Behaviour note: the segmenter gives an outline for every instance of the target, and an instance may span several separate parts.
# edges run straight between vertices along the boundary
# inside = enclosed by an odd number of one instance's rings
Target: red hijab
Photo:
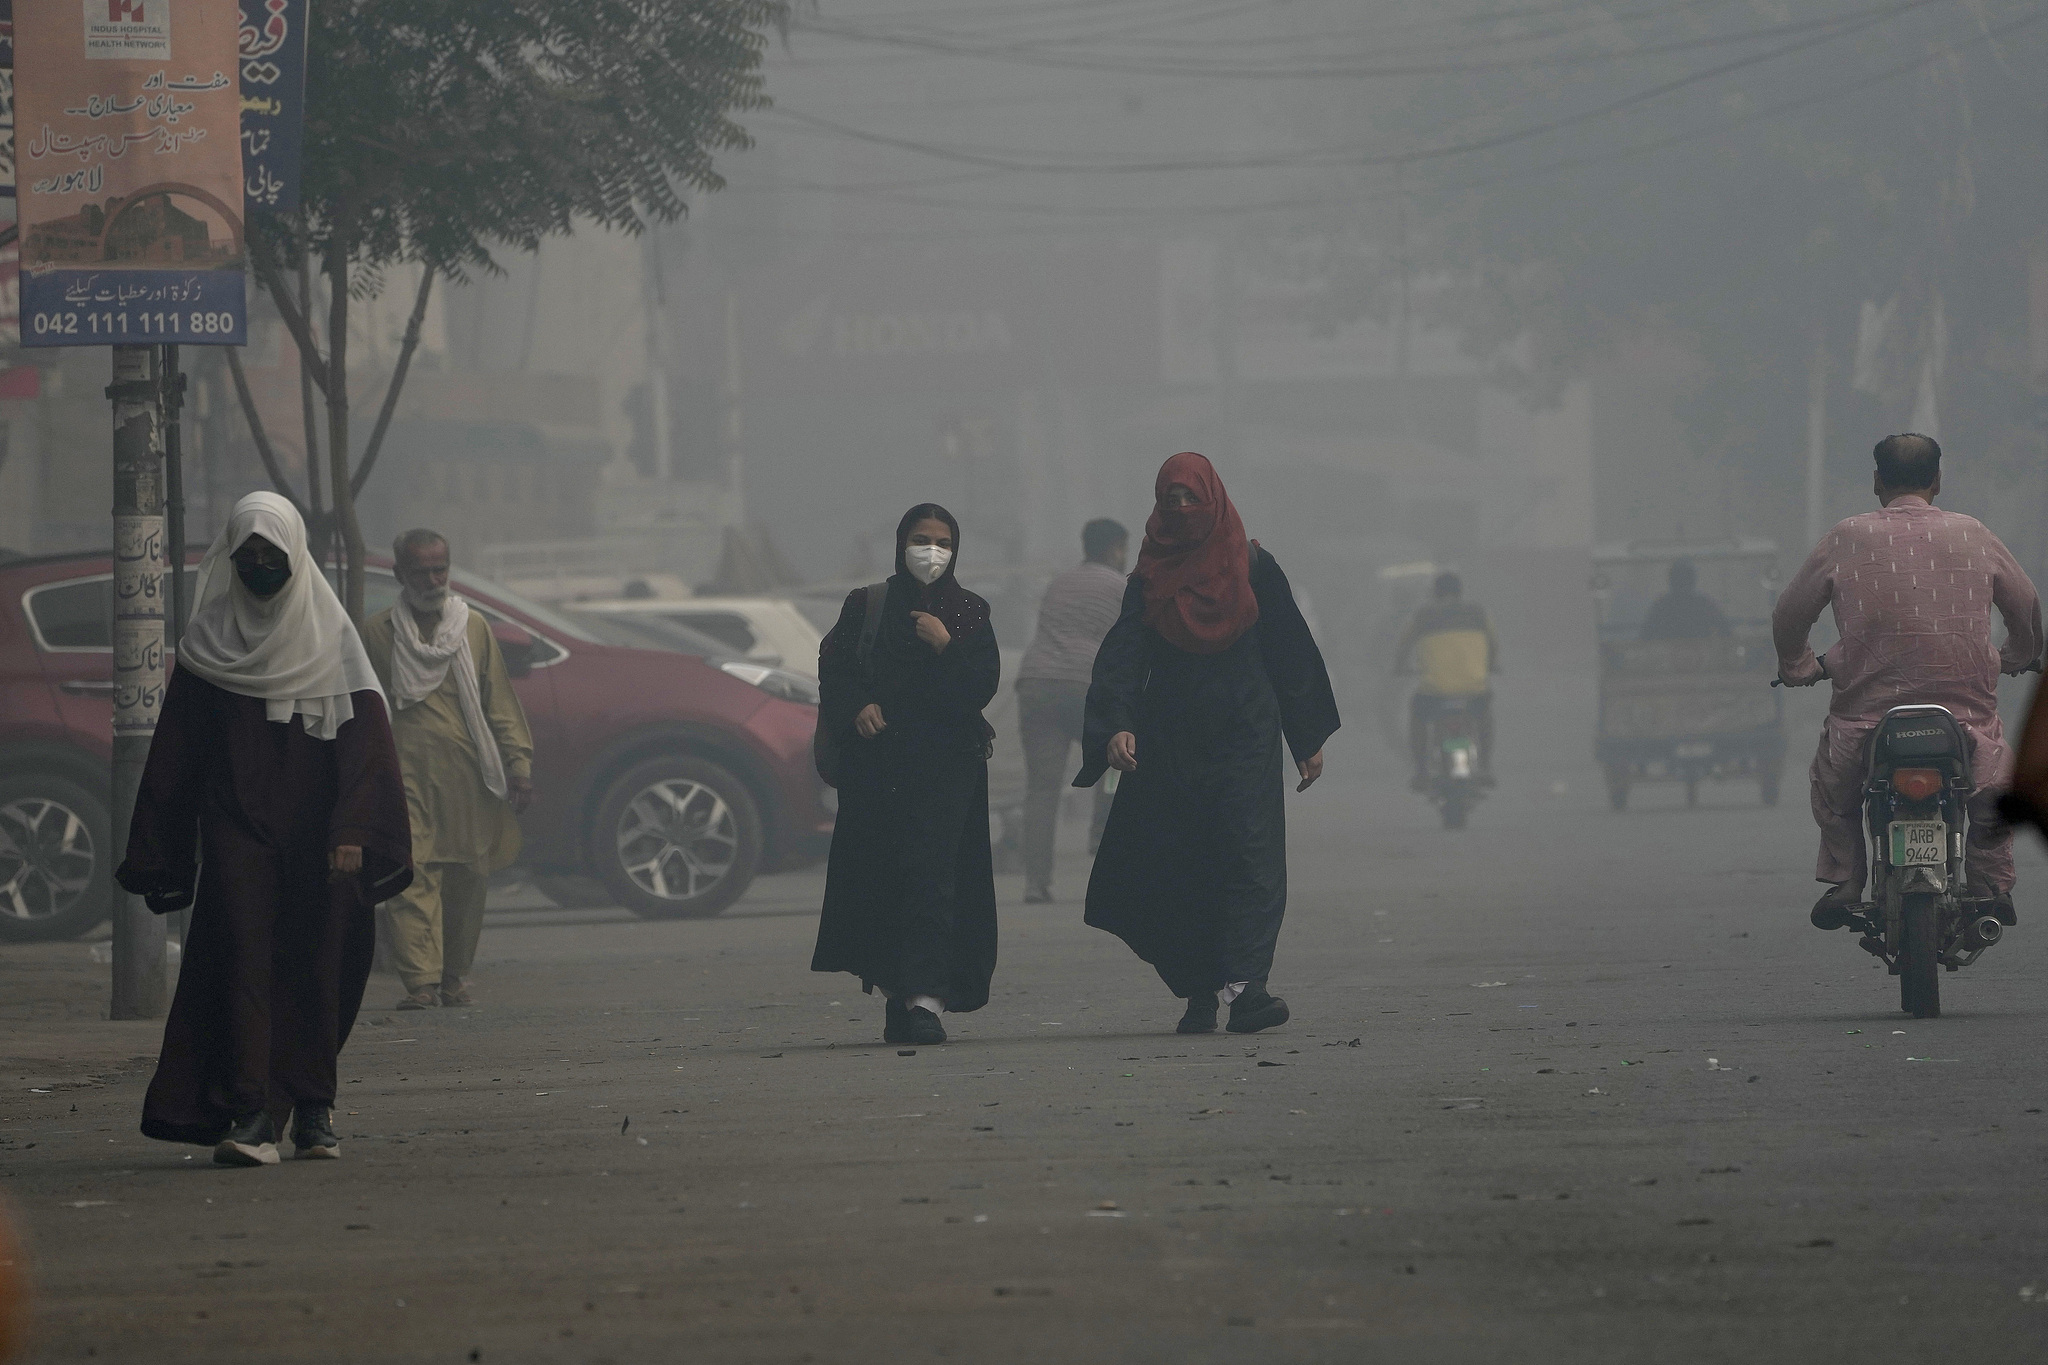
[[[1156,507],[1148,520],[1135,572],[1143,583],[1146,622],[1168,642],[1188,653],[1213,654],[1229,649],[1259,618],[1258,605],[1249,581],[1251,549],[1241,519],[1210,462],[1200,454],[1184,451],[1165,461],[1155,481]],[[1195,505],[1170,509],[1164,501],[1170,486],[1183,485],[1195,495]]]

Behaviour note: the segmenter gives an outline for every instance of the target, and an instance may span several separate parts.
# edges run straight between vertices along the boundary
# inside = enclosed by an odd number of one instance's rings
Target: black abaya
[[[1128,730],[1137,736],[1137,771],[1122,775],[1090,880],[1084,922],[1116,934],[1159,973],[1174,995],[1186,998],[1241,981],[1262,987],[1269,975],[1287,898],[1282,740],[1299,763],[1318,753],[1340,724],[1325,664],[1281,570],[1271,555],[1255,547],[1249,576],[1259,607],[1258,621],[1223,652],[1198,656],[1170,644],[1145,622],[1143,584],[1132,576],[1119,619],[1098,651],[1087,706],[1083,768],[1073,785],[1092,787],[1107,767],[1107,743],[1114,734]]]
[[[337,1057],[360,1008],[374,950],[373,902],[396,895],[411,881],[410,831],[398,761],[382,698],[369,690],[350,694],[355,714],[330,741],[309,737],[297,715],[287,724],[267,720],[265,701],[225,691],[187,669],[174,670],[144,774],[118,880],[129,891],[174,904],[197,887],[190,928],[157,1070],[146,1095],[142,1131],[152,1138],[212,1146],[236,1119],[257,1111],[334,1104]],[[354,877],[330,879],[327,854],[344,844],[363,848],[364,870]]]
[[[988,728],[981,715],[999,685],[1000,661],[985,601],[948,582],[933,601],[913,579],[899,572],[892,580],[871,668],[859,668],[854,657],[866,609],[864,591],[851,594],[820,655],[823,721],[840,741],[839,808],[812,971],[846,971],[898,998],[934,995],[952,1012],[970,1012],[987,1003],[996,957],[996,916],[987,801]],[[913,608],[939,615],[953,637],[942,654],[917,638],[910,614]],[[854,718],[870,703],[878,704],[888,727],[871,739],[858,736]]]

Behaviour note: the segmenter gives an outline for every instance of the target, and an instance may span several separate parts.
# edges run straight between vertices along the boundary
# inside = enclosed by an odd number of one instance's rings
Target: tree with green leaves
[[[418,342],[434,279],[496,271],[494,252],[536,250],[543,239],[585,226],[633,232],[683,216],[688,192],[720,188],[714,156],[750,144],[734,114],[766,105],[760,68],[768,33],[786,18],[779,0],[318,0],[311,8],[302,210],[289,217],[258,215],[249,234],[253,268],[298,345],[308,392],[308,473],[314,475],[314,393],[325,417],[327,514],[341,556],[345,604],[360,618],[364,591],[363,543],[354,503],[374,466]],[[376,296],[388,269],[403,262],[423,267],[400,352],[368,439],[357,452],[351,427],[348,340],[351,301]],[[230,353],[240,398],[271,477],[290,496],[238,363]],[[324,321],[309,276],[315,261],[327,285]]]

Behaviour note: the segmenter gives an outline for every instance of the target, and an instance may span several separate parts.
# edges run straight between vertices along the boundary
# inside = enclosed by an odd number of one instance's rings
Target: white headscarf
[[[269,721],[287,724],[295,713],[303,716],[306,734],[331,741],[354,713],[351,692],[382,691],[356,629],[308,550],[305,526],[292,502],[273,492],[246,494],[235,506],[224,530],[207,551],[196,572],[193,613],[177,654],[177,663],[227,691],[264,700]],[[254,534],[287,552],[291,573],[284,587],[267,600],[256,598],[241,582],[230,557]]]

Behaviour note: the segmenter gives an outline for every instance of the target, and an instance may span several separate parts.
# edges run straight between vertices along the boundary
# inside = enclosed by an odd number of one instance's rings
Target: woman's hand
[[[856,732],[863,738],[872,738],[888,727],[878,704],[870,703],[856,715]]]
[[[932,647],[935,653],[943,653],[950,642],[950,634],[944,624],[935,616],[925,612],[913,611],[911,615],[918,638]]]
[[[331,877],[335,879],[359,873],[363,866],[363,850],[361,846],[341,845],[330,851],[329,862]]]
[[[1119,772],[1128,773],[1137,771],[1136,737],[1132,732],[1124,731],[1113,735],[1108,742],[1107,751],[1109,764]]]
[[[1307,759],[1296,764],[1302,780],[1296,791],[1304,792],[1322,776],[1324,768],[1324,756],[1321,750]]]

